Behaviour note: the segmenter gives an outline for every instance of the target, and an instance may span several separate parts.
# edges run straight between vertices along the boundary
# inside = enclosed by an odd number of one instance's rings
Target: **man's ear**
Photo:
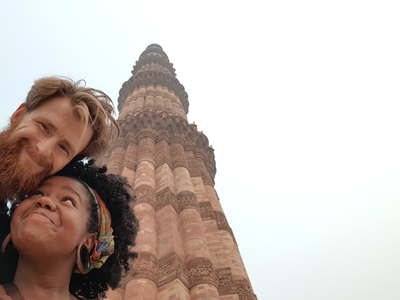
[[[91,234],[87,234],[86,238],[83,242],[89,251],[90,253],[91,251],[91,250],[95,245],[96,239],[96,235],[93,233],[89,233]]]
[[[26,104],[24,103],[22,103],[12,115],[11,118],[11,123],[16,122],[18,122],[22,117],[25,114],[26,110]]]

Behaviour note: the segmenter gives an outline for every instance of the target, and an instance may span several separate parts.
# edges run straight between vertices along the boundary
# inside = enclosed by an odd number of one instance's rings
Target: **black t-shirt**
[[[0,246],[1,244],[10,231],[10,223],[11,219],[8,213],[9,207],[8,209],[7,201],[0,200]]]

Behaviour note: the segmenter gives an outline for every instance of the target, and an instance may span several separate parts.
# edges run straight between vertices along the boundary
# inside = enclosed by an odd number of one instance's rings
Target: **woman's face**
[[[90,236],[87,232],[87,226],[89,218],[89,194],[85,187],[78,181],[68,177],[54,176],[47,179],[26,199],[22,201],[16,209],[12,217],[11,226],[11,237],[14,244],[21,255],[21,249],[31,249],[29,251],[36,249],[43,251],[49,250],[49,254],[53,252],[60,256],[75,255],[75,250],[78,245],[83,242],[91,244]]]

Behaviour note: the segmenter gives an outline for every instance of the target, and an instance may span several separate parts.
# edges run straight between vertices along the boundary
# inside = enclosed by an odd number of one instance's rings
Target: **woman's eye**
[[[62,200],[64,201],[62,202],[65,202],[73,206],[75,206],[75,202],[71,199],[70,198],[66,198]]]
[[[36,191],[32,192],[30,195],[29,193],[29,197],[35,196],[39,196],[42,197],[43,195],[44,194],[40,191]]]
[[[43,197],[45,195],[41,192],[39,191],[35,191],[33,192],[32,192],[26,195],[23,199],[23,200],[28,199],[35,199]]]

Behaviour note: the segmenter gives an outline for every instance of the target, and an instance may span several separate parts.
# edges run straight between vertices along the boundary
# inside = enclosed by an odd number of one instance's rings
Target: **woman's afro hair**
[[[133,199],[128,190],[130,188],[125,179],[118,175],[112,174],[106,174],[107,169],[106,166],[100,167],[95,165],[95,161],[92,159],[87,161],[83,160],[73,161],[56,174],[56,176],[66,176],[82,180],[89,186],[96,191],[106,205],[111,215],[115,247],[114,253],[109,257],[101,268],[93,269],[86,274],[73,273],[70,282],[70,292],[79,298],[94,299],[101,299],[105,297],[105,293],[110,287],[113,289],[117,288],[123,275],[129,271],[130,264],[129,260],[137,259],[137,253],[130,251],[135,244],[135,240],[138,232],[139,223],[133,212]],[[91,213],[91,221],[88,222],[88,228],[93,221],[98,222],[96,214]]]

